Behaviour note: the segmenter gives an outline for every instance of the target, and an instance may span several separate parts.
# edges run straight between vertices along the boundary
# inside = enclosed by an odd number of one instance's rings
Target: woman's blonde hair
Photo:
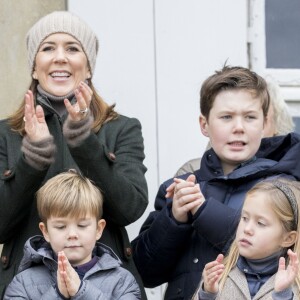
[[[103,212],[103,197],[100,191],[88,178],[84,177],[76,172],[68,171],[70,172],[64,172],[49,179],[36,193],[38,213],[42,222],[47,223],[47,220],[51,217],[66,217],[77,218],[84,217],[87,215],[95,216],[97,220],[101,219]]]
[[[266,196],[266,200],[272,203],[271,206],[275,214],[281,222],[284,231],[289,232],[295,230],[295,223],[297,233],[299,233],[300,227],[299,213],[300,191],[300,183],[294,180],[280,179],[275,180],[267,180],[260,182],[253,187],[247,192],[246,196],[250,195],[256,192],[263,192]],[[220,287],[219,292],[223,288],[228,275],[232,269],[236,266],[239,255],[238,247],[235,239],[231,246],[227,255],[224,260],[225,269],[220,280]],[[292,206],[289,201],[285,193],[281,189],[276,186],[281,185],[288,187],[286,189],[290,189],[295,196],[296,202],[297,207],[292,208]],[[300,238],[297,237],[295,244],[291,248],[298,256],[300,261]],[[296,282],[299,292],[300,288],[300,277],[299,272],[296,278]],[[288,261],[288,257],[286,257],[287,263]],[[295,221],[295,216],[297,218]],[[294,211],[296,208],[296,212]]]
[[[289,133],[294,131],[295,125],[287,104],[284,99],[281,93],[280,87],[276,80],[270,75],[265,76],[270,97],[270,106],[272,106],[274,114],[273,115],[273,122],[275,125],[276,130],[275,135],[285,135]]]
[[[100,96],[93,85],[92,81],[88,78],[88,86],[92,89],[93,93],[92,100],[90,106],[90,110],[93,115],[94,119],[93,127],[92,128],[94,132],[98,132],[103,124],[108,121],[118,118],[118,113],[114,109],[115,105],[108,105]],[[25,125],[23,118],[24,117],[25,101],[23,101],[19,107],[13,114],[8,117],[8,121],[10,125],[12,130],[19,133],[24,136],[26,130],[24,129]],[[29,88],[33,93],[34,97],[34,101],[36,101],[36,98],[38,81],[33,78]]]

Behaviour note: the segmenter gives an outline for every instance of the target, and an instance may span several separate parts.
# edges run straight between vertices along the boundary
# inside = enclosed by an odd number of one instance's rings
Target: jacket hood
[[[24,248],[24,254],[19,267],[18,273],[27,269],[33,266],[38,265],[44,264],[52,271],[56,271],[57,269],[56,255],[54,254],[52,249],[49,243],[45,240],[43,236],[34,236],[26,241]],[[114,268],[120,266],[122,263],[118,256],[115,254],[111,248],[97,241],[93,251],[93,255],[96,255],[99,259],[97,263],[102,270],[107,269]]]
[[[18,271],[18,273],[27,269],[35,265],[45,264],[52,269],[56,262],[53,256],[53,252],[50,246],[42,236],[34,236],[26,241],[24,248],[24,254],[19,266]]]
[[[257,174],[260,173],[262,177],[270,175],[282,174],[283,173],[294,177],[299,180],[300,178],[300,161],[298,157],[300,153],[300,135],[296,133],[291,133],[284,136],[279,136],[268,138],[263,138],[259,149],[254,158],[249,161],[242,164],[231,173],[226,176],[224,176],[220,160],[212,148],[207,150],[203,156],[201,162],[201,166],[200,170],[196,171],[196,175],[199,181],[208,180],[218,178],[229,179],[245,178],[251,176],[257,177]],[[251,163],[255,160],[255,164]]]
[[[271,174],[282,174],[282,173],[293,176],[298,180],[300,180],[300,162],[299,158],[300,150],[300,135],[296,133],[291,133],[284,136],[278,136],[270,138],[266,138],[262,139],[261,145],[256,155],[259,158],[272,160],[276,164],[267,171]]]
[[[262,139],[261,144],[258,151],[257,150],[256,156],[259,157],[267,158],[278,161],[282,159],[285,155],[287,153],[293,149],[293,147],[299,147],[300,139],[300,135],[296,133],[293,132],[283,136],[276,136]]]

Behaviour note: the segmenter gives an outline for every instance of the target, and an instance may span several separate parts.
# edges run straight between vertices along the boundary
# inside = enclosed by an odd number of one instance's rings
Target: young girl
[[[299,263],[300,243],[298,238],[299,226],[300,183],[295,181],[283,179],[265,181],[258,183],[247,193],[235,239],[223,264],[223,254],[218,255],[215,261],[206,264],[200,286],[193,299],[207,300],[212,299],[232,300],[239,299],[267,299],[282,300],[299,299],[300,282],[299,269]]]

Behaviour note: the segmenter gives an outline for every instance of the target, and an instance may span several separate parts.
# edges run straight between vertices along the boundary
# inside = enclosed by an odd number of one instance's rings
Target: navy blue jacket
[[[250,161],[241,165],[228,175],[224,176],[219,159],[212,149],[208,150],[202,158],[200,169],[195,172],[196,179],[206,200],[193,217],[191,215],[188,223],[182,224],[175,221],[171,214],[172,199],[165,199],[166,189],[172,182],[171,178],[160,186],[155,202],[155,211],[151,212],[141,228],[139,235],[132,243],[134,252],[134,259],[146,287],[154,287],[168,281],[168,287],[164,299],[190,299],[200,281],[202,271],[206,263],[215,259],[219,253],[225,253],[233,239],[240,215],[240,211],[246,192],[257,182],[267,177],[287,175],[300,179],[300,136],[293,133],[289,135],[263,139],[260,148],[255,157]],[[188,174],[181,176],[186,179]]]

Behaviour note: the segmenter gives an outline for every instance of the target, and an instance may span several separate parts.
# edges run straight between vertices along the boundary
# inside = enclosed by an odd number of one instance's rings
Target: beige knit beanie
[[[91,28],[81,19],[77,16],[69,12],[65,11],[55,11],[43,17],[38,21],[34,24],[28,32],[26,38],[26,42],[28,53],[28,61],[31,72],[31,74],[34,70],[35,63],[35,59],[40,45],[45,38],[54,33],[65,33],[69,34],[75,38],[80,42],[87,57],[92,74],[94,73],[98,48],[98,40],[95,34]]]

